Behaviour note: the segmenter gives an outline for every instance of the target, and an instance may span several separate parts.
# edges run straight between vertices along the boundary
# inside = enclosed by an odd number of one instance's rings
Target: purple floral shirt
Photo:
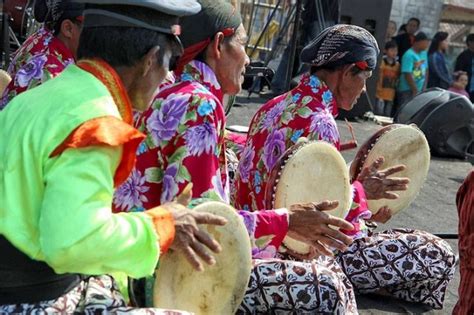
[[[12,76],[12,80],[5,90],[0,103],[0,110],[4,108],[11,99],[17,95],[46,81],[58,75],[64,70],[66,66],[75,62],[72,52],[64,45],[62,41],[53,36],[53,32],[43,28],[33,34],[26,40],[15,54],[7,72]]]
[[[338,113],[337,105],[332,93],[326,85],[314,75],[308,75],[303,77],[299,85],[294,89],[271,100],[260,108],[254,116],[250,126],[246,144],[241,156],[235,181],[235,188],[233,198],[236,207],[247,210],[254,211],[261,209],[265,206],[265,193],[270,175],[273,168],[286,151],[297,142],[300,137],[306,137],[311,140],[324,140],[339,149],[340,143],[340,138],[335,119]],[[350,235],[358,235],[361,230],[365,228],[361,219],[370,217],[370,212],[367,208],[364,191],[361,184],[353,185],[354,192],[353,205],[346,218],[357,227],[354,231],[344,231]]]
[[[198,61],[191,61],[174,84],[164,86],[156,97],[150,109],[141,115],[136,122],[136,127],[148,136],[138,149],[136,167],[129,178],[116,192],[114,199],[114,211],[142,211],[172,200],[191,182],[193,186],[193,204],[207,200],[215,200],[229,203],[229,189],[225,150],[225,116],[222,104],[222,92],[214,72],[205,64]],[[247,227],[251,239],[255,258],[273,257],[287,232],[288,226],[288,215],[286,209],[263,211],[259,213],[239,211]]]

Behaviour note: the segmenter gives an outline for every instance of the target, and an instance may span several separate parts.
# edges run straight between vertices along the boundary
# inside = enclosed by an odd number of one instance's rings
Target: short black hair
[[[84,27],[81,33],[77,54],[79,59],[87,59],[99,58],[109,63],[112,67],[125,66],[132,66],[139,62],[154,46],[160,46],[158,57],[158,64],[163,65],[163,57],[168,48],[172,50],[173,55],[179,54],[179,47],[173,35],[161,33],[143,28],[106,26],[102,27]],[[113,12],[130,16],[143,21],[148,21],[156,17],[154,11],[144,8],[137,7],[131,10],[118,6],[108,6],[110,11],[112,7]]]
[[[132,66],[139,62],[153,47],[160,46],[158,62],[161,66],[163,63],[163,57],[167,47],[172,47],[173,43],[171,39],[165,34],[145,29],[137,28],[115,27],[95,27],[93,28],[87,28],[83,29],[81,34],[77,53],[78,59],[90,59],[99,58],[105,61],[113,67],[124,66]]]
[[[466,44],[471,43],[469,42],[474,42],[474,33],[470,33],[466,38]]]
[[[416,18],[417,17],[413,17],[409,19],[407,23],[411,21],[415,21],[416,22],[418,27],[419,27],[421,23],[420,19]]]
[[[385,50],[386,50],[394,48],[398,48],[397,42],[395,40],[391,40],[385,43],[385,48],[384,46]]]

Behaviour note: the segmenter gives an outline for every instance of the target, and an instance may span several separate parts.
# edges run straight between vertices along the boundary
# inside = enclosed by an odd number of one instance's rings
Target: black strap
[[[77,286],[81,280],[80,274],[56,274],[53,269],[43,262],[32,259],[12,245],[5,237],[0,235],[0,305],[23,303],[34,303],[58,298]]]

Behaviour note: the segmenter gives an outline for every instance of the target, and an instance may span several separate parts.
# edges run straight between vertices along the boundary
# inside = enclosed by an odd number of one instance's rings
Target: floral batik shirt
[[[205,63],[193,61],[184,67],[183,72],[174,84],[163,86],[149,110],[143,113],[136,122],[136,127],[147,135],[138,150],[136,166],[128,180],[116,190],[114,201],[114,211],[143,211],[173,200],[189,183],[193,184],[193,202],[208,200],[215,200],[229,203],[229,190],[225,151],[225,116],[222,104],[222,91],[214,73]],[[254,258],[273,257],[288,230],[288,214],[286,209],[279,210],[268,210],[255,213],[244,211],[239,212],[248,230],[252,243]]]
[[[252,119],[245,148],[242,152],[235,181],[234,201],[237,208],[253,211],[264,208],[266,186],[271,171],[286,150],[296,143],[300,137],[305,137],[311,140],[322,140],[332,144],[339,149],[340,143],[340,138],[335,119],[338,113],[337,105],[332,93],[325,84],[314,75],[308,75],[303,77],[299,85],[294,89],[269,101],[259,109]],[[354,196],[352,208],[347,217],[357,228],[353,231],[346,231],[351,235],[356,235],[363,227],[358,219],[370,217],[362,185],[357,181],[353,185]]]
[[[26,40],[15,54],[7,72],[12,76],[12,80],[4,91],[0,104],[0,110],[4,108],[11,99],[17,95],[46,81],[60,74],[65,68],[68,65],[75,62],[73,54],[62,42],[54,36],[53,32],[44,28],[42,28],[33,34]]]

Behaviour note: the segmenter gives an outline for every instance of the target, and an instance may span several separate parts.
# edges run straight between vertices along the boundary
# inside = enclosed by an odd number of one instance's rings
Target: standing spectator
[[[470,97],[471,102],[474,102],[474,33],[470,33],[466,39],[467,49],[460,54],[456,60],[455,71],[460,71],[458,70],[465,71],[468,75],[468,79],[469,81],[467,87],[466,85],[466,90],[469,94],[469,99]]]
[[[415,39],[415,33],[419,30],[420,26],[420,20],[414,17],[409,19],[407,23],[405,28],[406,32],[396,36],[394,39],[397,43],[398,49],[398,54],[400,61],[406,51],[411,48],[414,43]]]
[[[376,96],[377,99],[375,111],[377,115],[391,116],[396,89],[400,73],[400,65],[397,59],[398,50],[396,42],[392,40],[386,43],[385,46],[384,56],[380,68],[380,75],[377,83]]]
[[[392,37],[396,36],[397,29],[397,25],[395,21],[391,20],[388,22],[387,31],[386,29],[385,43],[386,43],[392,40]]]
[[[404,23],[406,24],[402,24],[399,28],[397,33],[397,37],[399,35],[405,34],[406,32],[406,25],[408,24]]]
[[[466,90],[466,86],[468,85],[468,76],[466,72],[462,71],[458,71],[453,74],[453,78],[454,80],[449,90],[450,91],[454,92],[467,97],[469,99],[469,95]]]
[[[401,63],[401,74],[398,90],[398,105],[400,106],[425,88],[428,74],[428,60],[427,51],[430,41],[426,34],[420,31],[415,37],[415,40],[412,48],[408,49],[403,56]]]
[[[429,67],[429,78],[427,86],[428,88],[433,87],[437,87],[445,89],[449,88],[453,82],[447,66],[445,54],[449,44],[448,41],[449,34],[446,32],[437,32],[434,37],[432,41],[428,53]]]

